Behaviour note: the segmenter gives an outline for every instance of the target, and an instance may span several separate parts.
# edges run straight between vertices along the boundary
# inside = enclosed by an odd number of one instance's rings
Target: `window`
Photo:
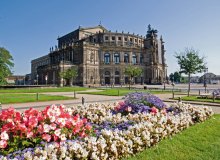
[[[129,63],[129,56],[126,52],[124,55],[124,61],[125,63]]]
[[[135,53],[133,53],[132,56],[132,63],[135,64],[137,63],[137,57]]]
[[[115,71],[115,75],[118,76],[120,75],[120,72],[119,71]]]
[[[133,40],[133,38],[130,38],[130,42],[134,41]]]
[[[110,62],[110,54],[109,53],[105,53],[104,58],[104,62],[105,64],[109,64]]]
[[[112,36],[112,40],[115,40],[115,36]]]
[[[137,39],[135,39],[135,42],[137,42]]]
[[[121,37],[118,37],[118,40],[121,41]]]
[[[110,39],[109,38],[108,36],[105,36],[105,39],[106,41]]]
[[[143,54],[140,54],[140,63],[143,64],[143,58],[144,60]]]
[[[106,76],[109,76],[110,74],[109,70],[108,72],[107,70],[105,73]]]
[[[127,37],[125,37],[124,40],[127,41]]]
[[[117,64],[120,62],[120,57],[119,53],[115,53],[114,56],[114,63]]]

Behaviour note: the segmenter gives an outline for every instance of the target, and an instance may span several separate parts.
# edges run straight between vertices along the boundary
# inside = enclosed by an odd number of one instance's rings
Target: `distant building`
[[[58,75],[72,66],[78,66],[78,76],[75,81],[75,84],[86,86],[90,86],[120,84],[124,84],[128,83],[128,76],[124,75],[125,68],[129,65],[133,65],[143,69],[143,74],[139,77],[135,77],[135,83],[141,83],[156,84],[163,83],[167,76],[167,66],[165,62],[165,55],[164,42],[161,36],[158,40],[157,34],[157,30],[152,29],[149,25],[146,37],[129,33],[120,32],[112,32],[100,25],[95,27],[85,28],[80,27],[74,31],[58,38],[58,46],[50,48],[50,53],[44,56],[31,61],[31,72],[32,84],[45,84],[64,85],[68,83]]]
[[[219,84],[220,82],[220,75],[216,75],[212,73],[205,73],[204,75],[199,78],[200,83],[202,83],[206,82],[208,84]]]
[[[6,79],[7,83],[10,85],[24,85],[25,77],[26,76],[20,75],[11,75],[13,76],[8,76]]]

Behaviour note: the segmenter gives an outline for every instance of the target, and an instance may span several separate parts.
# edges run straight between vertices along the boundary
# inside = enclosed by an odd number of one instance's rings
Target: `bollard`
[[[76,91],[74,89],[74,98],[76,98]]]
[[[181,102],[181,97],[178,97],[178,102]]]
[[[215,102],[215,96],[213,92],[212,94],[213,102]]]
[[[38,102],[39,98],[39,93],[36,93],[36,99]]]
[[[172,93],[172,97],[174,100],[174,90]]]
[[[85,101],[84,97],[82,97],[82,105],[84,105]]]
[[[199,96],[200,94],[200,88],[199,90]]]

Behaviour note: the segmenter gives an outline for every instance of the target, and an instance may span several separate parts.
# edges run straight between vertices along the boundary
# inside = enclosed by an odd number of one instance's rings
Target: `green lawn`
[[[164,94],[171,93],[171,91],[155,90],[144,90],[136,89],[138,90],[132,89],[131,90],[124,88],[114,88],[110,89],[99,89],[103,91],[93,92],[80,92],[83,94],[101,95],[112,96],[123,96],[131,92],[147,92],[153,94]]]
[[[39,92],[37,93],[50,92],[67,92],[80,91],[84,91],[88,89],[89,88],[79,87],[54,87],[52,88],[24,88],[8,89],[0,89],[0,93],[35,93]]]
[[[192,126],[181,133],[178,134],[171,139],[167,139],[163,140],[155,147],[147,149],[144,151],[132,157],[123,160],[219,160],[220,158],[220,115],[214,115],[214,117],[210,119],[203,123]]]
[[[207,102],[213,102],[213,99],[209,98],[205,99],[207,98],[197,98],[197,96],[191,96],[187,97],[189,96],[185,96],[180,98],[184,101],[194,101]],[[219,99],[215,99],[214,103],[220,103],[220,100]]]
[[[38,94],[38,101],[37,98],[37,94],[19,94],[7,93],[3,93],[5,94],[0,93],[0,103],[4,104],[17,103],[33,102],[42,101],[46,101],[59,100],[63,100],[74,99],[70,97],[60,96],[55,96],[42,94]]]

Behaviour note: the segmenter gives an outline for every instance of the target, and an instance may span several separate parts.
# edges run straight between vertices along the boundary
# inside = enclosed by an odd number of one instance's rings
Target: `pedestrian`
[[[84,105],[85,101],[84,97],[82,97],[82,105]]]

